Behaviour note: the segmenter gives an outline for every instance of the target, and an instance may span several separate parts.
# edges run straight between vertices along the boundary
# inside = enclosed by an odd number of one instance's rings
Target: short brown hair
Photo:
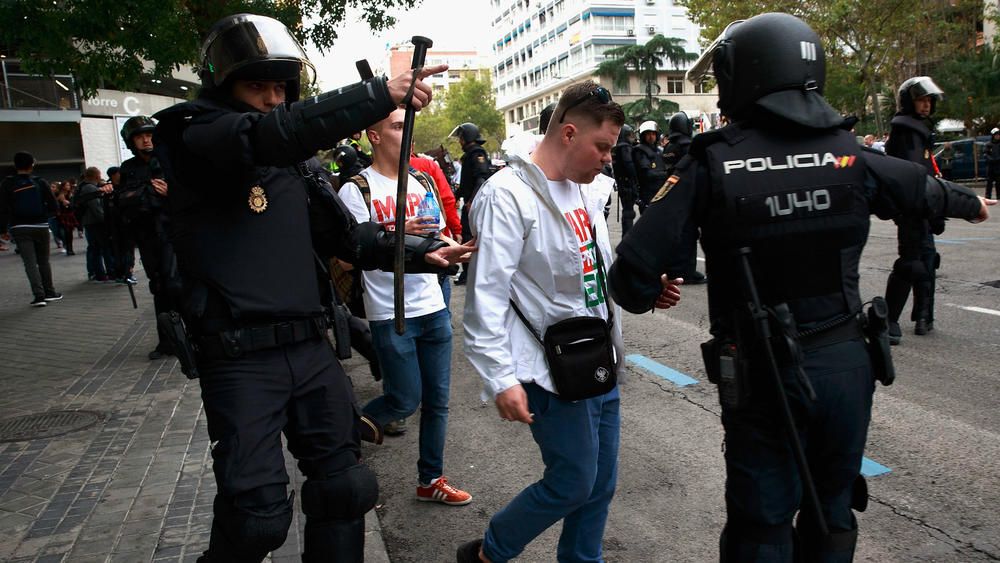
[[[570,86],[564,91],[553,114],[554,123],[559,124],[567,120],[574,121],[584,120],[599,126],[606,121],[611,121],[619,126],[625,124],[625,115],[620,105],[613,101],[606,103],[601,102],[596,96],[591,95],[601,86],[591,80],[587,80]],[[550,125],[549,130],[557,128]]]
[[[93,181],[100,180],[101,176],[101,172],[99,168],[91,166],[85,169],[83,176],[84,180]]]

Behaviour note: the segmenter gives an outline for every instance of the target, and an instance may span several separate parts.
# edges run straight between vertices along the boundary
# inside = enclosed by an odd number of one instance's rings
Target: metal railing
[[[74,79],[71,75],[56,75],[49,77],[13,72],[8,72],[8,66],[4,62],[1,66],[3,83],[0,83],[0,109],[62,110],[79,110],[80,106],[76,91]]]

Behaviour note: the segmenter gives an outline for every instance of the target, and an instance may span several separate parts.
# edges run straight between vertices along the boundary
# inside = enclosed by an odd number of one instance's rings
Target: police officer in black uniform
[[[733,121],[728,127],[695,136],[690,153],[620,245],[609,278],[615,301],[636,314],[651,309],[670,287],[661,277],[674,254],[687,252],[682,228],[689,215],[699,227],[707,262],[709,315],[713,340],[704,347],[708,376],[719,385],[725,440],[727,522],[719,542],[722,562],[851,561],[858,529],[850,502],[861,464],[874,389],[873,370],[856,316],[862,306],[858,285],[858,267],[872,212],[885,219],[902,213],[983,219],[988,216],[985,205],[969,189],[930,177],[921,166],[861,149],[842,118],[822,98],[825,70],[821,40],[804,22],[788,14],[770,13],[729,26],[711,52],[721,111]],[[780,377],[785,386],[830,534],[821,538],[813,512],[804,507],[792,528],[803,497],[803,486],[776,408],[779,398],[749,315],[738,248],[750,248],[750,261],[768,317],[788,321],[778,340],[795,343],[776,347]]]
[[[986,158],[987,162],[986,197],[989,198],[993,197],[993,190],[995,186],[997,195],[1000,198],[1000,128],[994,127],[991,131],[991,138],[985,149]]]
[[[123,140],[135,156],[123,162],[120,168],[121,180],[113,195],[114,218],[119,222],[115,230],[120,239],[114,243],[123,251],[130,251],[132,242],[137,246],[147,276],[156,314],[179,309],[176,303],[180,290],[173,250],[168,234],[167,200],[168,188],[158,161],[154,155],[152,139],[155,123],[147,116],[133,116],[124,123],[120,133]],[[158,344],[148,355],[150,361],[175,353],[163,327],[158,327]],[[128,272],[121,268],[120,276],[128,276]]]
[[[492,174],[489,157],[483,146],[486,141],[481,135],[478,127],[472,123],[463,123],[455,128],[450,135],[458,138],[462,146],[463,152],[461,163],[460,183],[457,194],[463,201],[461,213],[461,221],[463,233],[472,233],[468,218],[471,204],[479,189]],[[454,285],[464,285],[466,281],[469,267],[464,265],[462,271]],[[472,235],[466,235],[471,241]]]
[[[361,426],[351,385],[326,338],[315,265],[335,255],[366,269],[391,267],[393,237],[374,223],[356,224],[333,192],[317,183],[303,163],[318,150],[385,117],[400,103],[420,108],[428,102],[431,89],[419,79],[448,68],[442,65],[409,72],[388,81],[380,76],[299,102],[300,77],[313,70],[300,45],[279,21],[265,17],[241,14],[223,18],[211,28],[203,45],[201,78],[204,86],[197,99],[158,112],[154,149],[169,183],[172,236],[185,289],[183,312],[190,338],[194,342],[218,488],[209,547],[199,562],[259,561],[283,544],[292,518],[292,499],[288,494],[281,433],[306,478],[301,491],[301,506],[306,517],[303,562],[363,561],[364,514],[373,507],[379,493],[374,473],[359,462]],[[441,241],[407,236],[408,271],[438,271],[460,247],[443,248]]]
[[[638,193],[638,180],[633,160],[633,148],[635,141],[635,136],[633,128],[627,124],[622,126],[616,145],[612,150],[612,167],[622,210],[621,221],[623,237],[633,225],[636,213],[634,207]]]
[[[693,125],[686,113],[678,112],[672,116],[668,124],[668,144],[663,151],[663,158],[667,171],[668,177],[673,174],[677,165],[683,157],[687,155],[692,141]],[[707,281],[705,275],[697,270],[697,257],[696,250],[698,235],[697,228],[692,222],[685,226],[686,245],[691,249],[684,253],[685,258],[682,262],[672,265],[668,268],[668,276],[672,278],[683,278],[685,285],[702,284]]]
[[[658,132],[658,124],[654,121],[650,120],[642,123],[639,128],[639,144],[634,147],[633,154],[633,161],[638,180],[638,205],[640,213],[644,212],[653,197],[668,178],[667,169],[663,156],[657,148]]]
[[[913,306],[911,320],[915,321],[915,334],[924,335],[933,330],[935,272],[940,263],[933,237],[944,232],[944,219],[939,217],[928,218],[903,216],[896,218],[899,259],[895,261],[887,282],[885,298],[889,309],[889,339],[895,345],[901,341],[902,333],[898,323],[912,286],[913,294]],[[897,113],[891,121],[891,132],[885,147],[886,154],[920,164],[930,176],[937,174],[932,158],[933,141],[933,124],[928,120],[943,92],[928,76],[909,78],[901,84],[897,94]]]

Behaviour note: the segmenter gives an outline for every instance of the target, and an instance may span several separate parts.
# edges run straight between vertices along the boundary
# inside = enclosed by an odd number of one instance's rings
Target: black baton
[[[415,115],[415,110],[411,103],[414,86],[410,85],[410,99],[404,99],[407,105],[405,112],[400,153],[396,199],[394,268],[394,307],[395,329],[400,336],[405,333],[404,283],[406,203],[408,187],[409,169],[409,157],[411,148]],[[417,79],[417,69],[423,67],[427,50],[434,43],[428,38],[414,35],[411,40],[414,46],[414,51],[411,66],[414,84]]]

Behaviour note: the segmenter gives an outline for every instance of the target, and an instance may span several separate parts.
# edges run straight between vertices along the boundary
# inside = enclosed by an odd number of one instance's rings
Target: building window
[[[695,88],[694,90],[696,94],[706,94],[710,93],[713,86],[710,80],[703,80],[695,83]]]
[[[683,94],[684,92],[683,78],[677,77],[668,77],[666,87],[667,85],[666,92],[668,94]]]
[[[509,113],[509,122],[514,123],[515,121],[515,114],[514,110],[510,110]]]

